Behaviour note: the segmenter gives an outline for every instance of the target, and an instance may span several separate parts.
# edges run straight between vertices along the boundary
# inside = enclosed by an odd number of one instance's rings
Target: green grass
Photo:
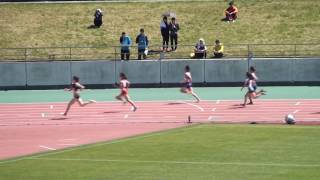
[[[5,163],[0,161],[0,174],[2,179],[18,180],[16,179],[48,180],[59,179],[70,180],[74,179],[81,180],[98,180],[102,179],[125,180],[129,179],[133,180],[140,179],[152,180],[163,179],[182,180],[186,179],[191,180],[205,179],[216,180],[299,180],[304,179],[317,180],[320,175],[320,143],[319,139],[320,133],[318,126],[284,126],[262,125],[201,125],[183,128],[116,141],[81,147],[76,149],[55,152],[26,158],[21,160]]]
[[[141,27],[145,28],[147,34],[150,40],[150,45],[158,46],[161,42],[159,27],[161,14],[167,11],[172,11],[176,13],[181,29],[179,38],[180,44],[193,45],[201,36],[205,39],[207,44],[213,44],[214,40],[218,38],[225,44],[268,44],[272,43],[283,44],[319,43],[320,23],[318,16],[320,12],[320,6],[317,0],[302,1],[298,0],[267,0],[263,1],[245,0],[235,1],[240,11],[238,22],[229,24],[219,21],[223,16],[223,12],[227,5],[225,1],[184,2],[130,3],[96,3],[74,4],[6,4],[0,5],[1,22],[0,27],[0,48],[32,47],[105,46],[119,45],[118,40],[122,31],[128,32],[134,39]],[[96,7],[105,10],[104,25],[99,29],[86,29],[92,22],[92,16]],[[277,50],[270,54],[280,55],[287,55],[289,50],[293,55],[294,47],[278,47],[253,47],[262,55],[267,56],[271,53],[260,52],[267,50]],[[236,56],[245,55],[246,46],[227,46],[226,51]],[[306,47],[298,47],[298,53],[304,53],[312,55],[319,50],[319,46],[308,46]],[[115,50],[111,48],[104,48],[105,54],[92,50],[91,54],[96,54],[98,58],[113,57],[107,54]],[[62,54],[60,58],[68,58],[69,50],[61,49],[55,54]],[[180,48],[182,55],[186,56],[192,47]],[[85,49],[72,52],[76,54],[88,54]],[[39,50],[47,58],[48,50]],[[23,58],[24,50],[20,50],[15,53],[20,53]],[[32,54],[36,52],[28,52],[33,59]],[[308,53],[304,50],[314,50]]]

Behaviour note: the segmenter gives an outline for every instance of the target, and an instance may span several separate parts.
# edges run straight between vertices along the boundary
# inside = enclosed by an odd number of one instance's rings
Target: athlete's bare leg
[[[83,107],[89,104],[95,103],[96,101],[95,100],[91,100],[87,102],[85,102],[80,98],[79,97],[78,101],[77,101],[80,106]]]
[[[129,95],[125,95],[127,96],[124,96],[125,100],[132,105],[133,109],[134,112],[135,110],[136,112],[137,108],[134,102],[130,99]]]
[[[69,111],[71,107],[71,106],[78,100],[74,98],[70,100],[65,111],[63,115],[66,116],[67,116],[67,114]]]
[[[116,96],[115,98],[120,101],[121,101],[125,104],[127,102],[124,98],[123,95],[119,94],[121,95]]]

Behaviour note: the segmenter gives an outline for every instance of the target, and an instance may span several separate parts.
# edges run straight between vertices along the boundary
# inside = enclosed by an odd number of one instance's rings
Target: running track
[[[199,123],[283,123],[284,116],[289,113],[294,114],[299,124],[320,124],[320,100],[263,100],[255,101],[255,105],[249,105],[245,108],[239,105],[241,101],[204,101],[200,103],[194,103],[190,101],[162,101],[136,102],[139,108],[137,112],[130,112],[130,105],[125,105],[118,102],[103,102],[89,105],[82,108],[76,105],[72,107],[67,118],[60,115],[64,110],[67,103],[50,103],[0,104],[0,159],[15,157],[39,152],[59,149],[91,143],[127,137],[152,132],[158,131],[190,125],[188,122],[188,116],[190,116],[192,124]]]

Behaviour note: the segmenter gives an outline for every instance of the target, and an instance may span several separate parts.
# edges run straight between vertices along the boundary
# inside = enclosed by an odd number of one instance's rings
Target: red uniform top
[[[238,8],[235,6],[231,6],[227,8],[226,11],[226,12],[231,13],[237,13],[238,12]]]

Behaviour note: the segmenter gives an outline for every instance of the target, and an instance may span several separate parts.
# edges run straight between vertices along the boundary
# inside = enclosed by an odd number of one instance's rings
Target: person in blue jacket
[[[132,43],[130,36],[129,36],[124,32],[122,32],[122,34],[120,38],[121,50],[121,61],[122,59],[123,61],[125,56],[127,61],[128,60],[130,59],[130,47]]]
[[[141,56],[143,56],[143,59],[146,59],[147,54],[148,42],[148,38],[144,33],[144,29],[142,28],[140,29],[140,33],[136,38],[136,42],[138,46],[138,59],[141,60]]]

